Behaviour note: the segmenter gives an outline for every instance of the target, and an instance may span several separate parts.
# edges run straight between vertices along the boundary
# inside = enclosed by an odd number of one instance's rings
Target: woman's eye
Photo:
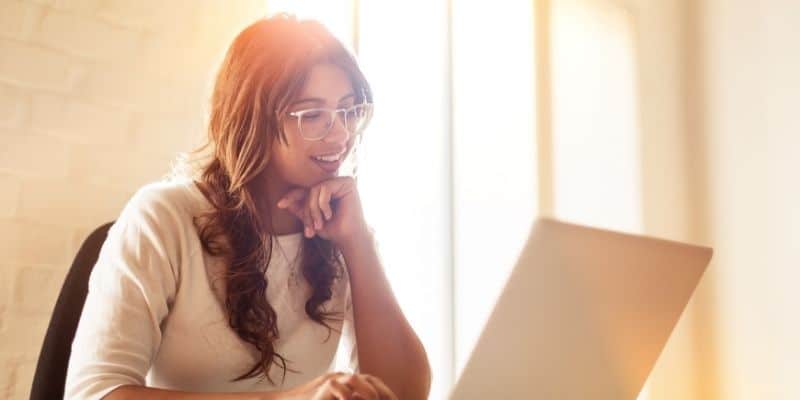
[[[308,119],[310,120],[314,120],[319,118],[323,115],[322,114],[321,112],[310,112],[304,114],[303,117]]]

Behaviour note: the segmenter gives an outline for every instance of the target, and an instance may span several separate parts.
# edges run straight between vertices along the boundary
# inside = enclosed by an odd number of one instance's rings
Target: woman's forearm
[[[430,388],[431,375],[429,363],[423,346],[402,312],[392,292],[382,266],[371,235],[366,233],[362,239],[352,241],[353,246],[346,246],[341,249],[349,270],[354,314],[360,372],[374,375],[380,378],[403,400],[427,399]]]
[[[168,390],[130,385],[125,385],[117,388],[105,396],[103,400],[132,400],[137,399],[164,400],[282,400],[281,392],[249,393],[200,393]]]

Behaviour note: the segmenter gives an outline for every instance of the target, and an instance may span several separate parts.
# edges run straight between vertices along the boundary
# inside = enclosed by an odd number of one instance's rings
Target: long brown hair
[[[243,30],[231,44],[217,74],[211,101],[207,143],[191,152],[190,156],[206,157],[203,161],[185,171],[194,176],[198,187],[213,206],[211,211],[196,218],[195,223],[204,249],[211,255],[223,257],[226,263],[225,282],[225,306],[230,326],[242,340],[254,346],[260,353],[259,362],[233,380],[247,379],[262,374],[274,384],[269,372],[273,364],[281,366],[285,380],[288,360],[276,352],[274,342],[279,336],[275,311],[267,300],[266,291],[268,283],[265,273],[271,258],[272,241],[270,216],[263,217],[269,208],[258,205],[262,174],[268,166],[271,147],[287,141],[281,127],[281,119],[302,88],[311,67],[322,62],[332,63],[342,68],[350,78],[358,101],[372,102],[371,90],[353,55],[322,25],[314,21],[297,19],[290,15],[280,14],[272,17],[260,19]],[[309,318],[331,330],[328,322],[337,319],[337,315],[323,311],[321,306],[332,297],[332,284],[344,275],[341,254],[329,241],[316,237],[303,240],[300,257],[302,274],[313,290],[305,304],[305,311]]]

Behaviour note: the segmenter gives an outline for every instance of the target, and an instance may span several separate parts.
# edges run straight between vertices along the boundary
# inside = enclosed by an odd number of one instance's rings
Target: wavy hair
[[[229,325],[241,339],[255,347],[260,353],[260,359],[248,370],[233,380],[237,381],[262,375],[274,383],[269,373],[273,364],[282,368],[285,380],[288,360],[276,352],[274,341],[279,338],[276,313],[266,297],[268,282],[265,274],[272,255],[272,227],[268,207],[258,207],[262,174],[268,166],[271,148],[279,141],[286,143],[285,133],[281,128],[281,120],[302,89],[311,68],[318,63],[331,63],[340,67],[350,78],[358,101],[372,102],[371,90],[353,55],[320,23],[310,20],[299,20],[292,15],[280,14],[272,17],[259,19],[239,33],[228,49],[217,74],[211,99],[207,142],[184,156],[174,175],[190,175],[212,206],[211,211],[195,218],[195,224],[204,250],[225,260],[225,306]],[[324,311],[322,305],[332,297],[332,285],[343,273],[341,254],[331,243],[318,237],[302,240],[299,268],[312,290],[305,304],[305,311],[310,319],[328,328],[329,336],[332,329],[328,322],[339,319],[335,314]]]

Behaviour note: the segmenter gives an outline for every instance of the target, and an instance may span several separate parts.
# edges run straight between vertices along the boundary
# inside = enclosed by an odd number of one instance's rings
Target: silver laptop
[[[569,224],[550,219],[538,219],[534,225],[527,242],[462,373],[450,395],[451,399],[482,399],[635,400],[711,258],[712,250],[708,248]]]

